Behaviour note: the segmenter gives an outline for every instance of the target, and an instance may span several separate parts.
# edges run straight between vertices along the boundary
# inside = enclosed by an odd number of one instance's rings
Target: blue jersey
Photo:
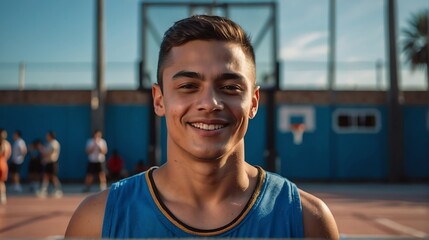
[[[160,198],[152,177],[153,169],[120,181],[112,185],[107,199],[102,232],[102,238],[163,238],[196,237],[251,238],[303,238],[303,229],[302,210],[299,193],[295,184],[280,176],[263,170],[258,167],[259,171],[258,183],[251,197],[242,212],[231,223],[216,229],[206,230],[194,228],[185,224],[175,217],[162,202]]]

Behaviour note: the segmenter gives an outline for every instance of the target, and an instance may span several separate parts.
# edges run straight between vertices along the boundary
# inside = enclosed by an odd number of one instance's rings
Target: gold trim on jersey
[[[158,167],[153,167],[149,169],[145,175],[146,181],[151,195],[154,201],[159,209],[166,218],[183,231],[187,233],[199,236],[205,237],[218,235],[226,232],[230,230],[239,224],[247,215],[252,208],[258,197],[262,188],[263,183],[265,178],[265,171],[261,167],[257,166],[258,172],[258,177],[256,186],[249,200],[246,205],[237,218],[236,218],[226,225],[222,227],[208,230],[198,229],[189,226],[185,224],[175,217],[165,205],[162,201],[160,197],[152,177],[153,171]]]

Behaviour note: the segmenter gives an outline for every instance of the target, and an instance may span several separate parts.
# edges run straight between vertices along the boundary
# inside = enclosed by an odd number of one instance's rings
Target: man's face
[[[98,131],[94,133],[94,139],[97,140],[101,139],[102,137],[102,133]]]
[[[204,41],[196,40],[173,48],[169,54],[164,67],[163,75],[163,92],[158,85],[153,87],[153,91],[155,111],[159,116],[165,116],[168,130],[168,151],[179,156],[184,156],[188,155],[200,159],[218,159],[228,154],[232,154],[240,149],[244,150],[244,138],[248,125],[249,118],[253,118],[257,112],[259,96],[259,89],[254,87],[255,76],[253,64],[246,57],[239,45],[220,41]]]

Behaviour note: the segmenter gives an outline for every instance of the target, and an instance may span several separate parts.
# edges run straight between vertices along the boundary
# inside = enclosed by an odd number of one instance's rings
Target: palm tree
[[[429,12],[426,8],[426,10],[422,10],[412,15],[408,21],[408,28],[402,30],[403,36],[403,47],[402,49],[406,57],[406,61],[410,63],[411,69],[413,71],[417,69],[422,69],[426,68],[428,78],[429,76],[429,60],[428,55],[429,51],[428,47],[429,33],[428,24]],[[429,77],[427,82],[429,83]]]

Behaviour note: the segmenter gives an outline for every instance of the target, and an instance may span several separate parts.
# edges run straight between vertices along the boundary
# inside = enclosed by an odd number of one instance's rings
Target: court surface
[[[429,239],[429,184],[405,184],[401,185],[381,184],[340,184],[326,183],[322,184],[304,183],[297,183],[299,187],[323,199],[331,209],[336,219],[342,239],[420,238]],[[59,239],[63,238],[66,227],[73,212],[80,202],[87,194],[81,193],[83,186],[74,184],[64,184],[64,197],[59,199],[48,197],[44,199],[35,197],[26,187],[23,193],[19,194],[8,191],[8,202],[5,206],[0,205],[0,239],[19,238],[40,238]],[[96,191],[95,185],[92,190]]]

